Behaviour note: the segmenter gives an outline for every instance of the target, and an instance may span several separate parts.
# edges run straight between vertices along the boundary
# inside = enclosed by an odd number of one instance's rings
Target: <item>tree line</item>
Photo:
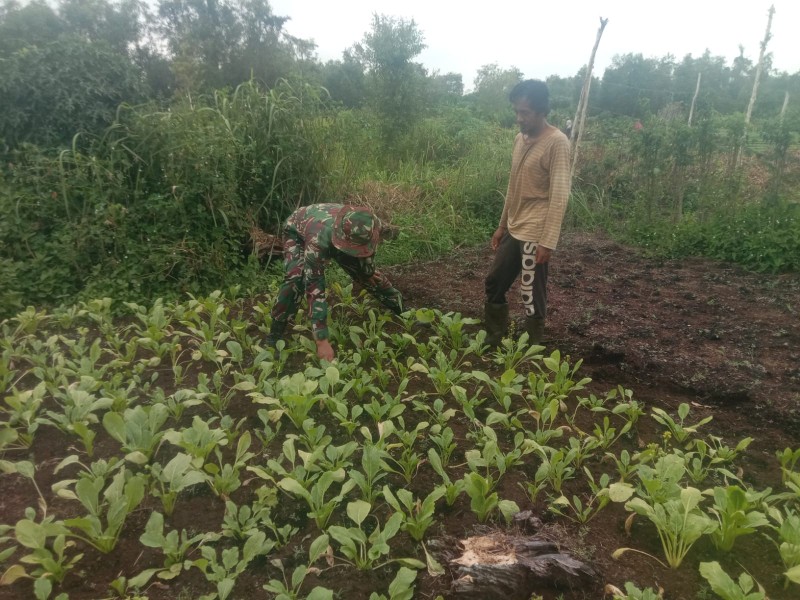
[[[6,150],[28,143],[46,146],[69,145],[77,132],[98,133],[114,121],[119,104],[170,103],[174,98],[231,89],[250,79],[269,90],[282,80],[299,81],[324,88],[331,101],[345,108],[368,108],[382,116],[381,136],[391,142],[421,118],[456,105],[466,108],[476,117],[508,125],[514,123],[507,102],[507,90],[525,76],[517,67],[486,64],[478,72],[467,95],[461,74],[429,71],[415,60],[425,47],[424,34],[414,21],[374,14],[371,28],[337,60],[319,61],[314,42],[289,35],[285,27],[289,17],[275,14],[268,0],[159,0],[154,5],[137,0],[59,0],[55,5],[38,0],[23,4],[15,0],[4,0],[0,6],[0,137]],[[626,116],[643,119],[677,104],[689,105],[699,73],[703,82],[697,105],[698,116],[743,112],[751,91],[754,66],[743,50],[732,62],[708,52],[700,56],[648,58],[636,53],[619,55],[593,84],[592,115]],[[768,63],[756,110],[756,118],[779,114],[787,92],[796,100],[800,95],[800,75],[773,71]],[[577,103],[584,72],[549,78],[556,118],[564,121]]]

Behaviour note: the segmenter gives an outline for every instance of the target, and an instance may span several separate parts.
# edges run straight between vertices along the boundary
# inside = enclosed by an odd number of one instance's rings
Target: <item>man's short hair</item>
[[[550,109],[549,104],[549,91],[546,83],[540,80],[529,79],[519,83],[510,91],[509,100],[513,103],[521,99],[525,99],[533,110],[542,114],[547,115]]]

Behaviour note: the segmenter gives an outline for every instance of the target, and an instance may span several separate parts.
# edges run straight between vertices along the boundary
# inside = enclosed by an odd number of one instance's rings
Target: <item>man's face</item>
[[[526,135],[534,134],[537,130],[537,126],[541,120],[541,115],[532,108],[527,100],[523,98],[514,102],[513,106],[516,117],[516,121],[522,133]]]

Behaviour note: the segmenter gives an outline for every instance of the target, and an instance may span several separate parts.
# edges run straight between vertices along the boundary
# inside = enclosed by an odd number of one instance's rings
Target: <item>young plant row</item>
[[[129,305],[133,318],[123,325],[113,322],[108,299],[45,314],[31,309],[2,324],[0,377],[5,389],[0,415],[0,446],[2,471],[29,480],[32,500],[23,518],[0,528],[0,562],[3,585],[33,577],[35,597],[47,599],[87,552],[113,553],[121,537],[137,535],[124,526],[131,513],[145,506],[153,511],[139,542],[164,554],[162,563],[110,583],[122,598],[158,579],[176,580],[188,570],[199,569],[216,590],[206,597],[228,598],[237,578],[265,556],[276,575],[263,586],[280,598],[328,598],[332,591],[304,582],[335,566],[369,570],[399,563],[389,598],[411,598],[417,568],[434,575],[444,571],[423,545],[456,505],[470,510],[478,521],[511,518],[521,507],[510,495],[583,526],[613,501],[652,522],[663,545],[667,565],[677,568],[698,538],[708,534],[721,553],[730,552],[739,537],[758,531],[770,536],[784,567],[786,584],[796,581],[800,554],[797,511],[800,507],[799,451],[782,451],[783,491],[749,489],[735,463],[752,439],[730,446],[718,436],[699,434],[711,418],[696,420],[682,404],[676,417],[656,407],[649,414],[663,434],[643,450],[634,445],[645,407],[621,386],[602,395],[586,394],[587,379],[556,351],[546,355],[524,335],[489,353],[483,332],[470,329],[476,322],[456,314],[418,309],[394,320],[375,312],[348,287],[340,287],[334,338],[341,350],[338,364],[318,364],[302,326],[274,351],[260,347],[260,338],[268,329],[267,304],[256,303],[250,310],[218,293],[181,304]],[[223,521],[212,531],[186,533],[166,526],[185,496],[205,487],[225,507]],[[38,488],[35,464],[23,456],[36,450],[36,437],[53,426],[63,432],[79,452],[63,458],[53,471],[57,480],[47,493]],[[285,548],[306,548],[299,536],[306,518],[316,529],[306,562],[286,573],[280,554]],[[97,435],[112,440],[119,453],[96,456]],[[280,496],[303,506],[300,517],[278,511]],[[415,552],[396,552],[401,535],[414,543]]]

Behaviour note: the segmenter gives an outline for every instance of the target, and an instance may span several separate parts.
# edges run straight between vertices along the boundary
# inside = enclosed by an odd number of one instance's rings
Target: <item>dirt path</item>
[[[749,273],[733,265],[702,259],[660,261],[642,257],[638,252],[597,234],[565,233],[550,268],[548,334],[555,347],[577,359],[582,356],[586,375],[611,387],[621,382],[648,402],[672,405],[685,400],[706,406],[736,430],[781,429],[789,443],[796,443],[800,428],[800,275],[764,275]],[[493,255],[488,246],[459,250],[437,261],[387,269],[394,283],[403,291],[408,303],[480,317],[483,303],[483,280]],[[509,293],[512,314],[522,315],[517,288]]]

